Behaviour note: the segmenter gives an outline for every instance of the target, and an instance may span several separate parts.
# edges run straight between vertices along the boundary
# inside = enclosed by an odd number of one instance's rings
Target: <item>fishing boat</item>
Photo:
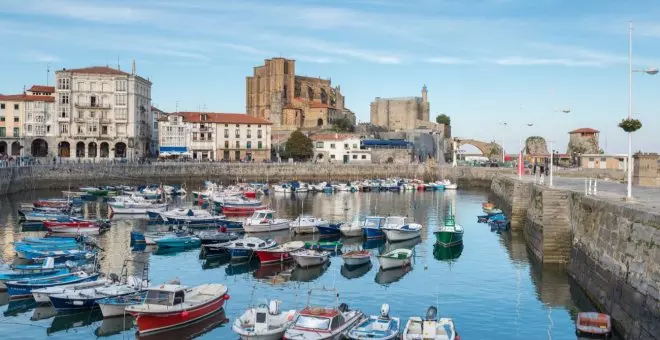
[[[53,250],[45,248],[36,248],[20,247],[15,249],[19,258],[32,260],[40,258],[46,258],[51,257],[57,259],[74,259],[84,257],[88,255],[94,255],[91,251],[83,249],[55,249]]]
[[[274,216],[275,211],[271,210],[256,210],[251,217],[247,218],[243,225],[244,230],[249,233],[270,232],[289,229],[290,221],[289,219],[275,219]]]
[[[337,252],[341,250],[343,246],[343,242],[341,241],[321,241],[317,242],[305,242],[305,247],[306,249],[317,250],[325,250],[333,252]]]
[[[317,266],[323,264],[329,260],[330,253],[325,251],[321,251],[306,249],[301,249],[290,253],[296,263],[301,267],[308,267]]]
[[[154,212],[166,212],[168,204],[164,203],[155,203],[148,201],[142,197],[134,195],[132,196],[117,196],[107,203],[113,214],[146,214],[148,210]]]
[[[382,255],[378,255],[378,259],[380,264],[381,269],[386,270],[393,268],[403,267],[410,265],[412,258],[413,251],[409,249],[396,249]]]
[[[222,215],[213,215],[208,211],[202,209],[184,208],[177,208],[161,213],[160,216],[164,223],[169,224],[203,225],[214,225],[226,218]]]
[[[587,336],[596,336],[608,338],[611,336],[612,330],[612,326],[611,317],[606,314],[594,312],[582,312],[577,314],[576,329],[576,334],[578,337]]]
[[[315,227],[319,231],[320,237],[336,237],[340,236],[341,232],[340,228],[341,224],[339,223],[330,223],[326,225],[319,225]]]
[[[398,216],[388,216],[385,220],[384,224],[381,228],[387,239],[387,240],[396,242],[406,240],[413,239],[421,236],[422,229],[422,225],[415,223],[406,223],[406,217]]]
[[[39,199],[33,202],[33,206],[36,207],[40,207],[61,208],[68,208],[74,201],[74,200],[63,198],[52,198],[50,199]]]
[[[292,193],[293,191],[293,189],[291,185],[287,183],[283,183],[285,184],[278,185],[274,185],[272,186],[273,192],[278,193]]]
[[[108,225],[102,221],[93,221],[70,218],[66,220],[46,221],[43,222],[45,228],[54,233],[80,234],[91,235],[98,235],[100,232],[102,226],[106,227]]]
[[[352,251],[342,254],[341,256],[344,261],[345,265],[350,266],[360,266],[371,262],[371,253],[366,250],[356,250]]]
[[[386,217],[372,216],[367,216],[364,223],[362,227],[365,238],[370,239],[379,238],[383,238],[384,234],[381,228],[385,221]]]
[[[190,235],[171,234],[155,239],[154,241],[159,247],[166,248],[182,248],[195,247],[200,245],[201,241],[198,237]]]
[[[41,222],[48,221],[65,220],[69,218],[69,215],[62,212],[44,212],[37,210],[36,211],[24,212],[23,217],[26,222]]]
[[[125,308],[129,306],[140,304],[143,302],[147,294],[147,291],[140,291],[132,294],[123,295],[104,298],[96,301],[96,303],[99,307],[102,313],[104,318],[127,315]]]
[[[53,268],[44,268],[40,271],[26,272],[19,272],[15,271],[9,272],[0,272],[0,283],[8,281],[27,280],[36,278],[40,278],[53,276],[65,274],[70,271],[66,268],[61,268],[57,269]]]
[[[50,295],[61,294],[68,292],[83,290],[91,288],[96,288],[106,286],[115,282],[110,279],[97,279],[99,280],[90,281],[79,283],[48,287],[47,288],[33,289],[32,292],[32,296],[36,302],[41,303],[50,303]]]
[[[220,310],[229,298],[227,287],[221,284],[205,284],[191,288],[182,285],[164,284],[158,286],[150,287],[143,303],[124,307],[126,311],[136,317],[139,335],[151,334],[191,323],[210,315]]]
[[[280,301],[276,300],[271,300],[268,305],[261,304],[253,308],[248,309],[238,318],[234,322],[232,326],[233,332],[239,335],[242,340],[280,340],[288,326],[290,326],[296,313],[296,310],[280,311]]]
[[[79,290],[69,291],[58,294],[53,294],[49,296],[50,301],[54,308],[59,312],[65,311],[67,312],[91,309],[98,307],[96,303],[98,300],[111,297],[116,297],[133,294],[144,290],[148,285],[148,281],[132,276],[128,276],[124,282],[116,283],[101,287],[96,287]]]
[[[411,317],[407,322],[402,335],[402,340],[417,340],[421,339],[438,340],[461,340],[456,330],[452,319],[448,318],[441,318],[437,319],[437,308],[431,305],[428,309],[424,320],[420,317],[416,316]]]
[[[82,192],[85,192],[92,195],[99,196],[104,196],[108,195],[109,191],[107,189],[99,187],[82,187],[78,189]]]
[[[362,228],[365,221],[365,217],[360,215],[356,215],[351,222],[347,222],[340,225],[340,231],[343,236],[348,237],[353,237],[362,236],[363,232]]]
[[[450,247],[462,243],[464,230],[462,226],[455,223],[454,216],[450,214],[445,220],[443,225],[438,227],[434,234],[436,238],[436,242],[440,245],[446,247]]]
[[[164,237],[170,235],[186,235],[186,232],[180,231],[165,231],[143,232],[145,233],[133,231],[131,233],[131,243],[138,244],[152,245],[156,245],[156,240]]]
[[[400,317],[389,317],[389,305],[384,303],[381,307],[380,315],[373,315],[361,321],[348,332],[348,338],[355,340],[386,340],[399,339],[400,323]]]
[[[235,240],[239,238],[239,234],[232,232],[228,232],[227,227],[221,227],[214,230],[205,230],[197,232],[196,235],[200,240],[202,244],[219,243],[223,243]]]
[[[89,274],[85,272],[73,272],[75,273],[70,273],[47,277],[23,280],[8,281],[4,284],[7,286],[8,292],[11,297],[28,296],[32,295],[32,290],[37,289],[50,287],[96,280],[100,274],[97,273]]]
[[[272,248],[256,250],[254,251],[258,258],[261,264],[267,264],[271,263],[282,262],[292,259],[291,252],[293,252],[302,249],[304,246],[304,242],[298,241],[293,241],[278,245]]]
[[[263,240],[259,238],[247,236],[247,237],[230,242],[221,245],[222,248],[226,249],[231,257],[232,261],[237,261],[252,259],[253,251],[258,250],[272,248],[277,245],[275,241],[269,239],[267,240]],[[206,245],[207,249],[214,245]]]
[[[300,215],[294,220],[289,223],[290,227],[292,231],[296,234],[310,234],[318,232],[317,226],[325,226],[329,225],[329,222],[322,218],[319,218],[308,215]]]
[[[214,195],[211,199],[217,207],[253,207],[262,205],[262,201],[258,199],[251,199],[246,197],[243,193],[237,192],[238,193],[226,194],[222,193]]]
[[[236,206],[228,205],[222,207],[222,213],[228,216],[244,216],[252,214],[256,211],[263,210],[269,208],[265,205],[258,205],[240,206]]]
[[[343,338],[353,326],[363,319],[364,314],[357,310],[350,310],[347,304],[343,303],[339,304],[339,295],[336,290],[332,290],[337,298],[336,305],[328,308],[320,306],[311,306],[308,299],[307,306],[297,313],[294,321],[287,329],[284,334],[283,338],[289,340],[334,340]],[[313,290],[309,290],[310,297]]]

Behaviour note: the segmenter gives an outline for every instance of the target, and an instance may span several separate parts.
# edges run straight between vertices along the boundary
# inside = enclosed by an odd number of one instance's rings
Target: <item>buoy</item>
[[[189,312],[184,310],[181,314],[181,315],[183,318],[187,318],[189,313],[187,313]]]
[[[225,294],[223,298],[225,299],[223,300],[229,300],[230,298],[231,297],[227,294]]]

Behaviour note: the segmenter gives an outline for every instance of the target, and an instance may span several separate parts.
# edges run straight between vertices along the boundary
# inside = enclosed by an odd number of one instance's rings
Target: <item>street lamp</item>
[[[629,23],[629,96],[628,119],[632,119],[633,106],[632,95],[632,75],[634,72],[645,73],[649,75],[654,75],[658,74],[659,70],[655,68],[649,68],[641,70],[632,70],[632,37],[633,25],[631,20]],[[632,131],[628,133],[628,153],[627,186],[627,198],[628,200],[632,199],[632,173],[633,169],[632,148]]]
[[[505,153],[504,146],[503,148],[504,142],[505,130],[508,124],[507,122],[503,122],[499,124],[504,126],[504,128],[502,130],[502,137],[501,141],[502,141],[501,145],[502,157],[502,161],[504,164],[505,160]]]

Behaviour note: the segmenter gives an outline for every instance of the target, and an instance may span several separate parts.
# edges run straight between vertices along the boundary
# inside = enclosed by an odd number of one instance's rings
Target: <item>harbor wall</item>
[[[492,181],[491,188],[497,199],[511,217],[513,229],[522,230],[528,250],[534,257],[545,265],[566,264],[569,273],[598,307],[613,317],[615,326],[625,339],[641,340],[660,339],[660,215],[633,208],[614,202],[576,192],[554,189],[519,181],[509,177],[498,177]]]

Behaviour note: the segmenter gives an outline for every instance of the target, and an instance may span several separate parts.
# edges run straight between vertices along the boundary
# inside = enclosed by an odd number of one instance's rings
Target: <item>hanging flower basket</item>
[[[637,119],[627,118],[629,119],[624,119],[617,125],[621,128],[626,132],[634,132],[638,130],[642,127],[642,123]]]

